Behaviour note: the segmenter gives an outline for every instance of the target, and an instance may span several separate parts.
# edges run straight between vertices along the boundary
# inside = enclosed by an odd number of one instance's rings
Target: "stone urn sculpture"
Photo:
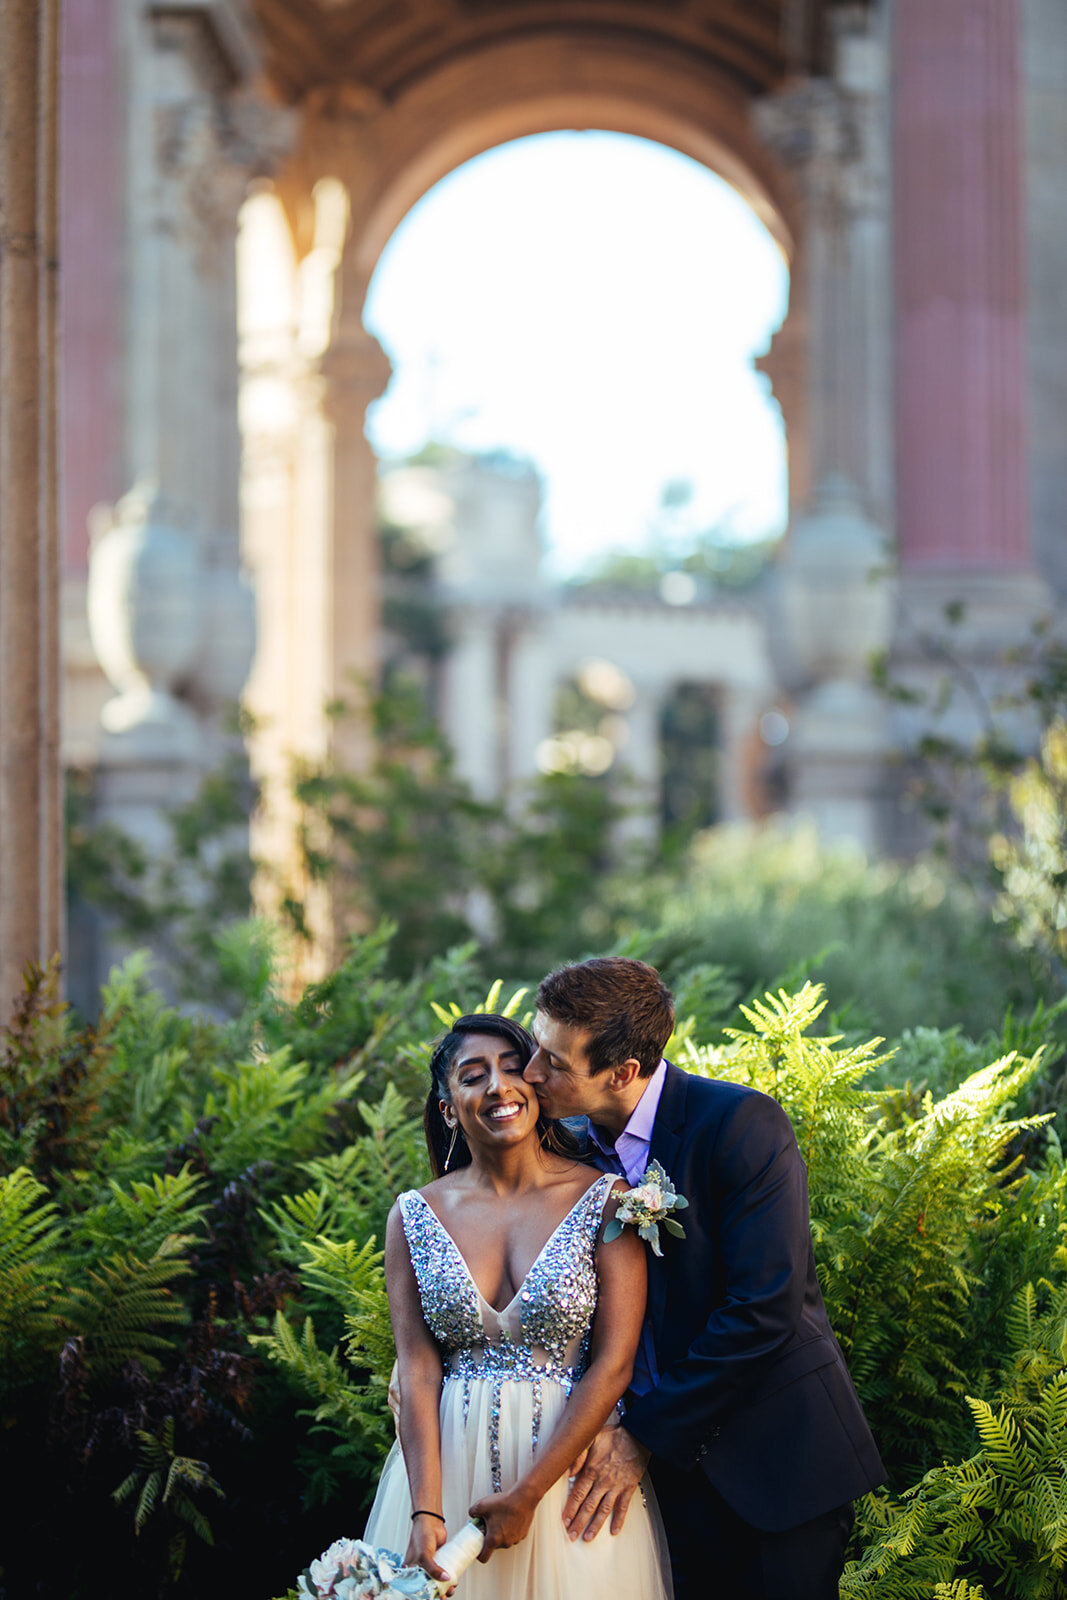
[[[885,761],[889,743],[886,707],[870,681],[870,657],[890,644],[897,593],[884,533],[866,515],[850,482],[838,474],[824,478],[812,509],[794,523],[783,558],[776,571],[769,595],[769,645],[779,678],[796,698],[797,709],[789,756],[794,806],[812,814],[826,838],[851,838],[870,852],[878,849],[881,831],[879,815],[885,799]]]
[[[94,514],[88,589],[88,611],[91,639],[100,664],[117,693],[102,709],[101,718],[106,734],[121,741],[126,759],[182,762],[196,753],[197,721],[174,692],[193,668],[202,636],[197,597],[201,563],[195,537],[176,528],[155,488],[139,484],[113,507],[99,507]]]
[[[206,569],[202,576],[202,602],[200,608],[200,641],[190,685],[198,703],[209,712],[228,710],[237,704],[245,687],[252,664],[256,639],[256,604],[252,587],[236,568],[217,566]]]

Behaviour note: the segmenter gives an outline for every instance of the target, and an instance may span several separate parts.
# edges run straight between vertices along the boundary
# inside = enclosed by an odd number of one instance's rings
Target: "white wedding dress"
[[[442,1349],[445,1368],[441,1402],[443,1509],[450,1537],[462,1527],[474,1500],[514,1485],[556,1425],[586,1361],[597,1290],[595,1248],[605,1203],[614,1179],[609,1173],[595,1181],[551,1235],[509,1305],[498,1313],[483,1299],[455,1242],[417,1190],[400,1195],[399,1205],[426,1321]],[[564,1477],[542,1498],[526,1540],[470,1568],[460,1579],[455,1600],[670,1600],[670,1579],[661,1524],[646,1483],[633,1499],[623,1531],[615,1537],[604,1527],[592,1541],[568,1541],[561,1519],[569,1485]],[[402,1453],[397,1443],[387,1459],[364,1537],[369,1543],[404,1553],[410,1535],[412,1504]]]

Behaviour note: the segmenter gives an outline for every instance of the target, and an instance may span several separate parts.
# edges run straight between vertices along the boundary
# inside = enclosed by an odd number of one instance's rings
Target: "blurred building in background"
[[[767,583],[736,590],[702,583],[683,570],[669,572],[643,589],[594,580],[579,586],[549,581],[539,532],[540,486],[532,465],[499,458],[479,459],[455,453],[442,462],[389,467],[380,475],[384,524],[429,559],[430,577],[423,594],[443,624],[443,640],[433,662],[430,697],[456,758],[457,769],[479,798],[507,798],[540,773],[567,772],[624,778],[623,798],[634,811],[633,828],[647,832],[675,824],[696,827],[763,814],[770,809],[787,721],[776,702],[780,690],[768,645]],[[412,650],[403,638],[394,654],[410,669]],[[387,575],[384,618],[388,626],[390,593]]]
[[[259,723],[250,758],[268,793],[265,846],[284,853],[289,825],[282,781],[293,752],[321,752],[332,736],[323,705],[378,667],[383,643],[375,462],[364,435],[365,409],[389,381],[388,360],[361,320],[367,285],[386,240],[416,200],[458,164],[507,139],[560,128],[606,128],[664,142],[719,172],[751,203],[790,261],[790,311],[763,363],[786,421],[791,479],[790,534],[760,603],[613,606],[591,598],[548,603],[537,569],[529,483],[496,502],[514,553],[508,564],[478,496],[440,575],[454,623],[450,724],[464,768],[481,787],[522,774],[551,738],[543,681],[606,663],[630,682],[629,747],[640,773],[663,687],[717,685],[722,812],[745,809],[744,750],[772,706],[789,696],[789,733],[781,747],[789,805],[876,850],[897,845],[891,755],[917,728],[894,718],[867,681],[870,651],[892,648],[902,677],[929,673],[923,641],[954,601],[966,606],[956,648],[985,673],[1067,589],[1067,239],[1061,197],[1067,146],[1067,9],[1057,0],[394,0],[66,0],[19,11],[19,36],[4,42],[0,183],[11,240],[3,243],[0,552],[5,714],[0,723],[4,859],[19,864],[0,896],[3,979],[59,943],[59,614],[62,618],[62,760],[94,767],[99,811],[152,842],[163,806],[190,793],[236,738],[224,711],[242,692]],[[464,714],[471,693],[509,717]],[[61,430],[58,503],[53,445],[58,399]],[[56,346],[56,231],[62,270]]]

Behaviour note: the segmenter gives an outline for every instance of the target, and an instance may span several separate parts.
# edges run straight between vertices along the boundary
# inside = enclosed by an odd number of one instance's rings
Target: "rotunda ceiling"
[[[461,57],[499,44],[574,36],[587,44],[599,38],[616,49],[679,53],[728,78],[745,94],[760,94],[776,86],[789,71],[809,67],[824,0],[251,0],[265,40],[268,71],[284,99],[295,101],[317,88],[348,83],[369,102],[386,105],[423,78]]]

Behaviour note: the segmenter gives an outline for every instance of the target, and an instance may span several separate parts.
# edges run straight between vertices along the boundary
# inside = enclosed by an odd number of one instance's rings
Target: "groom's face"
[[[532,1030],[538,1048],[525,1068],[524,1079],[535,1088],[542,1111],[552,1119],[581,1115],[595,1117],[608,1090],[606,1081],[611,1075],[606,1073],[591,1077],[586,1045],[589,1035],[587,1030],[561,1023],[539,1010],[536,1014]]]

